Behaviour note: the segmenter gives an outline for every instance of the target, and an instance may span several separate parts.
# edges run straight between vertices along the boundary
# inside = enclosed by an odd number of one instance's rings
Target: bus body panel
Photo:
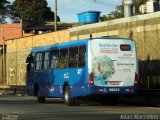
[[[86,93],[86,88],[83,87],[85,86],[87,81],[86,80],[88,72],[86,68],[88,67],[78,67],[80,68],[71,68],[59,69],[61,68],[55,69],[45,70],[37,71],[35,70],[31,72],[27,72],[29,73],[27,76],[27,86],[29,95],[34,96],[34,88],[35,84],[38,84],[40,91],[40,92],[42,96],[55,97],[63,97],[63,88],[65,83],[67,83],[70,87],[72,96],[80,96],[85,94]],[[88,42],[87,40],[84,40],[76,42],[74,44],[68,43],[64,44],[52,45],[46,47],[42,47],[34,48],[31,53],[35,55],[33,56],[36,57],[36,54],[40,52],[51,51],[53,50],[66,48],[71,47],[80,46],[84,45],[87,46]],[[87,62],[86,61],[86,66],[87,66]],[[85,60],[87,61],[89,60]],[[35,62],[34,64],[36,64]],[[86,55],[87,57],[87,54]]]
[[[137,90],[137,86],[134,85],[135,73],[139,74],[137,70],[136,51],[135,44],[133,40],[127,39],[98,38],[90,40],[89,39],[74,41],[66,43],[54,45],[43,47],[34,48],[31,53],[35,60],[36,54],[39,52],[58,50],[65,48],[67,48],[84,45],[86,46],[86,63],[85,67],[81,67],[60,69],[61,68],[36,71],[34,66],[34,70],[27,73],[27,86],[29,95],[33,96],[34,94],[35,85],[38,84],[40,91],[40,95],[48,97],[63,97],[64,91],[64,85],[67,83],[69,86],[71,94],[71,97],[76,97],[92,95],[96,95],[105,94],[103,95],[112,94],[134,94]],[[120,50],[120,45],[124,45],[124,50],[126,45],[130,45],[132,49],[124,51]],[[94,78],[94,85],[89,85],[90,73],[93,73]]]
[[[70,68],[72,69],[64,70],[66,69],[62,70],[63,69],[59,70],[54,70],[55,72],[51,75],[55,74],[53,75],[55,76],[50,79],[55,82],[50,82],[50,87],[52,86],[53,91],[49,92],[49,94],[48,96],[52,97],[50,96],[62,97],[63,95],[63,87],[64,83],[68,83],[70,87],[71,91],[71,95],[74,96],[79,96],[84,94],[84,90],[82,86],[85,86],[86,83],[85,82],[86,75],[85,68],[80,68],[78,69],[74,68]],[[56,94],[56,92],[57,94],[59,90],[59,95]],[[58,87],[59,85],[59,89]]]
[[[138,74],[137,67],[137,62],[136,49],[135,44],[133,40],[125,39],[113,39],[109,40],[99,39],[94,39],[89,42],[89,51],[88,51],[90,55],[88,59],[89,59],[89,74],[93,73],[94,79],[94,87],[91,87],[90,91],[96,92],[96,94],[100,93],[109,94],[128,94],[132,93],[137,92],[137,86],[134,85],[135,78],[135,74]]]

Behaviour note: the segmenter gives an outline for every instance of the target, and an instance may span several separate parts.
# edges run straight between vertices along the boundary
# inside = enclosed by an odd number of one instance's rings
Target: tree
[[[44,14],[42,14],[42,17],[44,21],[54,21],[54,12],[51,12],[51,10],[48,6],[45,10]],[[57,17],[57,21],[60,21],[60,17],[58,15]]]
[[[43,21],[53,21],[54,19],[54,14],[48,6],[47,8],[47,1],[45,0],[15,0],[12,5],[13,13],[12,12],[13,18],[14,19],[15,17],[19,17],[21,19],[25,20],[29,20],[36,24],[37,24]],[[60,19],[57,15],[57,20],[60,21]]]
[[[6,17],[9,13],[9,11],[8,6],[10,2],[9,2],[6,0],[1,0],[0,3],[0,24],[1,24],[5,23],[5,19]]]
[[[114,11],[107,15],[105,15],[100,18],[101,20],[102,21],[106,21],[116,19],[125,17],[124,16],[124,12],[123,5],[119,5],[121,6],[117,6],[115,11]],[[136,0],[135,5],[135,13],[136,15],[141,13],[139,11],[139,6],[146,3],[148,1],[146,0]]]
[[[117,6],[115,11],[114,11],[107,15],[103,15],[100,19],[102,20],[100,21],[107,21],[120,18],[124,17],[124,16],[123,12],[124,14],[123,10],[123,6],[121,5],[119,6]]]

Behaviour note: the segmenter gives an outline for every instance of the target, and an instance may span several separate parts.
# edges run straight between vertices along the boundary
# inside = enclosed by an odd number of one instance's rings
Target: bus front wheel
[[[65,104],[68,106],[72,106],[79,105],[78,98],[74,97],[71,97],[70,90],[69,86],[66,86],[64,90],[64,96]]]
[[[37,99],[38,103],[45,103],[45,97],[40,95],[40,90],[37,90]]]

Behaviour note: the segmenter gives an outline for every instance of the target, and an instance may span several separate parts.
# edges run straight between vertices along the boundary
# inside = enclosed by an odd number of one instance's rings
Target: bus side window
[[[60,52],[59,67],[60,68],[67,68],[68,66],[68,47],[67,49],[65,48],[66,49],[61,49]]]
[[[86,61],[86,46],[82,45],[84,46],[80,46],[79,49],[79,56],[78,63],[78,67],[85,67]]]
[[[78,47],[73,47],[69,49],[69,67],[77,67],[78,61]]]
[[[49,65],[50,61],[49,62],[50,58],[49,60],[50,56],[50,53],[49,52],[45,52],[44,55],[43,68],[45,70],[49,69]]]
[[[42,70],[42,65],[43,57],[43,53],[37,53],[36,56],[36,67],[35,65],[36,68],[34,69],[38,70]]]
[[[59,50],[55,50],[51,52],[51,69],[55,69],[58,68],[59,64]]]

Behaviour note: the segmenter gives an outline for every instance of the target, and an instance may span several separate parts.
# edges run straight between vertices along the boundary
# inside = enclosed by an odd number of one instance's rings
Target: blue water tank
[[[84,23],[83,15],[84,14],[80,13],[76,15],[78,15],[78,22],[80,23]]]
[[[85,12],[79,13],[78,16],[78,21],[81,23],[94,23],[99,22],[100,18],[100,13],[102,12],[98,11],[87,11]]]

